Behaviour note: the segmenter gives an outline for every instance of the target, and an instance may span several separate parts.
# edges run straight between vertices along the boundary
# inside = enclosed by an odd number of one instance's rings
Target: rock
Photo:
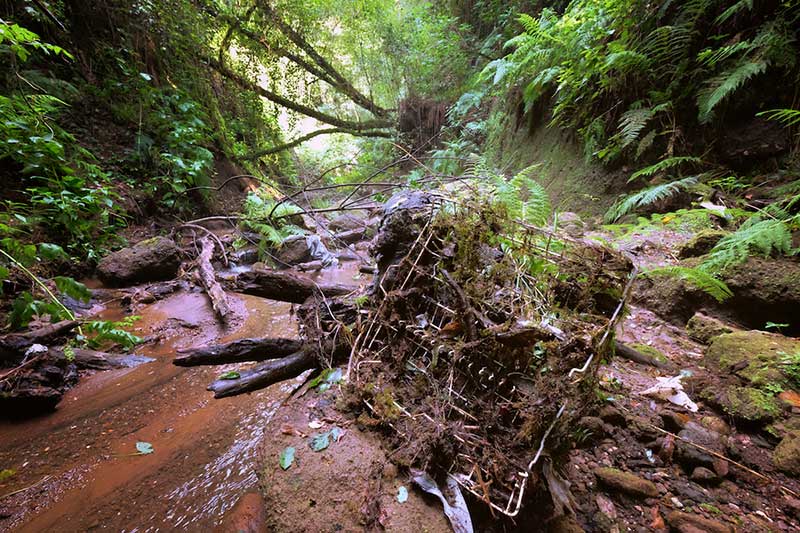
[[[276,254],[276,258],[281,262],[288,265],[295,265],[311,262],[315,260],[321,261],[324,267],[336,261],[335,256],[329,252],[317,235],[297,235],[286,238],[281,244]]]
[[[722,238],[729,234],[725,232],[716,230],[703,230],[698,233],[687,242],[680,246],[677,252],[678,257],[682,259],[701,256],[709,253]]]
[[[628,472],[624,472],[614,468],[602,467],[594,470],[594,473],[600,483],[607,487],[635,497],[648,498],[653,498],[657,497],[659,493],[655,484]]]
[[[769,422],[781,413],[780,406],[772,394],[752,387],[730,386],[724,388],[713,387],[702,392],[703,399],[718,406],[728,414],[740,421],[745,423],[762,424]]]
[[[584,530],[577,521],[575,517],[568,514],[565,514],[553,519],[547,526],[547,533],[584,533]]]
[[[680,533],[734,533],[734,528],[725,524],[693,514],[677,511],[672,511],[666,516],[666,521],[672,528]]]
[[[683,429],[687,423],[692,419],[684,413],[678,413],[673,411],[665,410],[659,413],[659,415],[663,421],[665,429],[672,432],[677,432]]]
[[[598,417],[582,417],[579,421],[579,425],[592,433],[588,440],[594,440],[590,437],[596,437],[594,438],[602,437],[611,433],[613,429],[603,422],[603,420]]]
[[[219,533],[226,533],[230,532],[245,533],[258,533],[266,530],[267,514],[260,494],[256,492],[251,492],[243,495],[229,512],[225,514],[221,523],[214,532]]]
[[[584,233],[586,225],[578,214],[571,212],[563,212],[558,214],[558,227],[572,237],[580,237]]]
[[[714,472],[704,467],[696,467],[692,473],[690,479],[701,484],[715,484],[720,482],[721,478]]]
[[[367,222],[362,218],[352,214],[346,213],[336,217],[329,222],[328,227],[332,232],[339,232],[355,230],[361,230],[367,227]]]
[[[787,376],[783,373],[783,359],[789,354],[800,352],[800,340],[761,331],[740,331],[722,335],[714,339],[706,353],[704,361],[706,365],[715,370],[733,372],[754,387],[779,386],[789,385]]]
[[[794,430],[785,436],[775,449],[773,453],[773,462],[779,469],[788,474],[795,476],[800,476],[800,431]]]
[[[165,237],[155,237],[140,242],[131,247],[121,249],[106,256],[98,264],[97,271],[100,278],[104,283],[114,286],[126,286],[144,282],[166,280],[176,276],[181,263],[180,252],[174,241]]]
[[[58,350],[42,347],[42,352],[30,354],[29,358],[31,362],[8,378],[0,381],[0,418],[24,418],[41,414],[54,409],[68,389],[77,383],[78,377],[76,365],[64,357],[63,353]]]
[[[619,426],[624,426],[626,423],[626,419],[620,410],[612,406],[608,405],[600,409],[599,416],[603,421],[612,425]]]
[[[720,320],[698,312],[693,315],[686,324],[686,330],[689,337],[696,341],[704,344],[708,344],[715,338],[723,334],[731,333],[735,330]]]
[[[725,448],[725,444],[722,436],[715,431],[705,428],[696,422],[690,421],[684,427],[678,434],[679,439],[676,439],[675,446],[675,456],[679,462],[690,467],[699,466],[704,466],[708,468],[714,468],[715,460],[714,456],[686,442],[693,443],[718,453],[722,454]]]

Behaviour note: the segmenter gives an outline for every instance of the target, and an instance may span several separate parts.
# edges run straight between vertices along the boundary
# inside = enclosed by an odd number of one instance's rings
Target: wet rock
[[[743,423],[764,424],[772,420],[780,414],[780,406],[772,394],[752,387],[730,386],[721,388],[716,387],[705,390],[702,397]]]
[[[231,260],[240,265],[250,265],[259,261],[259,252],[257,247],[249,246],[235,251],[231,255]]]
[[[690,477],[691,480],[701,484],[716,484],[720,482],[721,478],[713,471],[707,468],[703,467],[696,467],[692,473]]]
[[[329,222],[328,227],[332,232],[340,232],[363,229],[368,226],[366,220],[353,214],[347,213],[336,217]]]
[[[690,421],[685,426],[678,434],[679,439],[675,441],[675,456],[679,462],[690,467],[699,466],[704,466],[708,468],[714,468],[716,460],[714,456],[690,444],[691,443],[698,445],[718,453],[722,454],[725,448],[725,444],[722,436],[718,433],[710,429],[706,428],[695,422]]]
[[[703,230],[698,233],[678,249],[678,257],[682,259],[701,256],[710,252],[719,241],[729,233],[716,230]]]
[[[24,418],[40,414],[54,409],[61,399],[66,391],[77,383],[78,377],[76,366],[72,362],[68,361],[60,351],[41,347],[43,351],[31,352],[27,357],[32,362],[0,382],[0,417],[6,418]]]
[[[626,419],[622,412],[618,409],[612,406],[607,405],[600,409],[599,414],[599,418],[605,422],[615,426],[624,426],[626,423]]]
[[[579,422],[580,426],[591,432],[591,437],[602,437],[611,433],[613,429],[603,422],[603,420],[598,417],[582,417]]]
[[[622,492],[631,496],[645,498],[653,498],[658,496],[658,490],[655,484],[636,475],[628,472],[624,472],[614,468],[602,467],[594,470],[594,473],[600,483],[608,488]]]
[[[259,533],[266,530],[267,515],[261,496],[256,492],[244,494],[230,511],[226,513],[221,523],[214,532],[217,533],[226,533],[230,532],[245,533]]]
[[[680,533],[734,533],[734,528],[730,526],[714,520],[709,519],[693,514],[677,511],[672,511],[666,517],[666,521],[672,528]]]
[[[292,265],[307,263],[317,260],[321,261],[324,266],[336,261],[335,256],[329,252],[318,236],[314,235],[305,236],[303,235],[290,236],[282,242],[276,254],[276,258],[283,264]]]
[[[734,332],[733,328],[720,320],[699,312],[693,315],[686,324],[686,330],[689,337],[696,341],[704,344],[708,344],[715,338],[721,335]]]
[[[170,279],[176,276],[181,263],[180,252],[174,241],[164,237],[155,237],[140,242],[131,247],[124,248],[105,257],[98,264],[97,271],[100,278],[104,283],[114,286],[126,286],[144,282]]]
[[[785,436],[775,449],[773,453],[773,461],[775,465],[785,473],[795,476],[800,476],[800,431],[795,430]]]
[[[800,351],[800,340],[761,331],[740,331],[719,336],[712,343],[707,350],[704,361],[710,368],[734,373],[751,385],[757,387],[762,387],[775,385],[782,386],[788,385],[788,379],[783,372],[783,360],[787,355]]]

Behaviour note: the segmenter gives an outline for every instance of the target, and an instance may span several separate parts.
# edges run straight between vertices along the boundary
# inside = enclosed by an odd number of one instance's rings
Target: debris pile
[[[505,207],[478,191],[471,199],[451,198],[442,193],[413,192],[396,195],[386,205],[381,225],[372,247],[379,266],[372,292],[368,297],[315,298],[299,311],[308,345],[326,347],[317,353],[325,367],[332,363],[331,350],[347,344],[349,353],[346,372],[351,406],[359,413],[358,423],[383,432],[398,464],[427,471],[444,486],[453,481],[489,506],[492,513],[515,517],[527,501],[547,488],[553,503],[550,514],[561,515],[571,507],[568,485],[557,473],[571,431],[597,400],[595,372],[601,360],[612,354],[614,333],[633,274],[630,261],[604,247],[555,235],[512,218]]]

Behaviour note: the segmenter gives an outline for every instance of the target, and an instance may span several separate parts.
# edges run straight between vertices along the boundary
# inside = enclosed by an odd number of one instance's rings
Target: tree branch
[[[394,136],[389,132],[375,130],[359,131],[343,128],[329,128],[325,129],[317,130],[280,145],[246,156],[244,160],[256,160],[275,153],[292,148],[320,135],[339,133],[345,133],[356,136],[378,137],[391,138]]]

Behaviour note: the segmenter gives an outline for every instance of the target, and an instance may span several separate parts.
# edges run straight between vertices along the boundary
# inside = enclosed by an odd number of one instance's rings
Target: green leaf
[[[221,375],[218,379],[223,380],[235,380],[240,378],[241,377],[239,372],[235,371],[230,371]]]
[[[38,246],[38,251],[39,257],[43,260],[54,260],[58,259],[69,260],[69,257],[62,247],[58,245],[50,243],[40,243]]]
[[[329,431],[324,433],[319,434],[312,436],[309,440],[309,446],[313,451],[318,452],[323,450],[329,447],[330,441],[330,435]]]
[[[140,455],[152,454],[154,451],[152,444],[147,442],[140,441],[136,443],[136,448]]]
[[[69,277],[58,276],[54,278],[55,285],[61,293],[80,301],[87,302],[91,300],[91,291],[83,284]]]
[[[294,461],[296,451],[294,447],[286,447],[281,453],[279,457],[279,464],[282,469],[286,470],[290,468]]]
[[[326,368],[319,375],[309,382],[309,389],[317,388],[321,393],[329,389],[331,385],[340,382],[342,377],[342,371],[338,368],[335,369],[331,368]]]

